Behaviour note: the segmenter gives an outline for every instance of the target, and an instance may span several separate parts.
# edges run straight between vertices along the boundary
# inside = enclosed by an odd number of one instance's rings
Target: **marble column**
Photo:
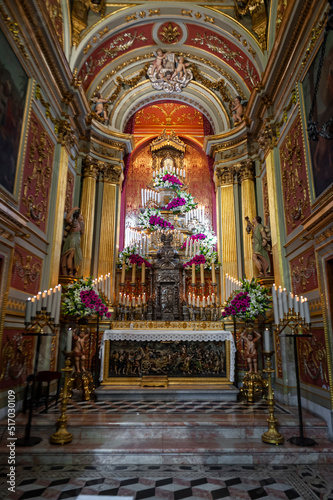
[[[220,213],[222,252],[223,283],[225,274],[228,274],[237,279],[238,275],[236,237],[236,226],[234,202],[234,190],[233,186],[234,182],[234,170],[232,166],[219,168],[216,172],[218,180],[219,199],[221,200]]]
[[[88,277],[91,273],[92,246],[94,229],[95,204],[96,190],[96,182],[99,172],[97,163],[92,157],[87,157],[83,165],[82,172],[83,177],[81,199],[81,204],[80,206],[85,225],[85,230],[81,240],[81,246],[83,258],[78,275],[83,275],[83,277]]]
[[[251,235],[246,232],[246,225],[245,217],[249,217],[251,223],[257,214],[255,190],[255,166],[253,160],[247,160],[240,163],[238,172],[241,183],[241,196],[243,235],[244,272],[247,279],[251,279],[258,275],[258,271],[252,259],[253,253],[253,245]]]
[[[105,164],[102,171],[103,189],[103,201],[101,217],[100,243],[99,248],[98,271],[98,275],[103,275],[111,272],[111,290],[114,290],[114,285],[116,260],[119,244],[120,201],[120,181],[122,173],[122,167],[119,165],[109,165]]]

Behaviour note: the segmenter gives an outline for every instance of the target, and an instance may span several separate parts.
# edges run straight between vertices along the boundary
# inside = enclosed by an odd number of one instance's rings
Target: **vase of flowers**
[[[111,313],[108,312],[108,308],[103,298],[95,289],[92,278],[90,277],[87,279],[78,279],[67,287],[64,297],[62,308],[63,314],[77,318],[84,318],[93,316],[97,314],[101,317],[111,318]]]

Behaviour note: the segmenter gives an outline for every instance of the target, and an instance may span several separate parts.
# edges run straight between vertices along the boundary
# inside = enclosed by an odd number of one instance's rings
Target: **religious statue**
[[[264,227],[262,224],[262,220],[260,216],[255,216],[251,224],[249,217],[245,217],[247,224],[246,231],[250,234],[252,230],[253,252],[252,258],[259,272],[259,276],[262,277],[269,276],[269,271],[270,263],[268,251],[271,249],[270,242],[270,231],[268,226]]]
[[[108,115],[104,107],[104,104],[109,102],[108,100],[103,98],[101,93],[97,93],[96,97],[94,97],[91,99],[93,103],[92,107],[92,111],[94,111],[98,117],[102,118],[103,119],[105,124],[109,123],[108,122]]]
[[[78,329],[78,333],[74,337],[74,341],[75,343],[73,351],[76,372],[85,372],[86,370],[84,365],[86,360],[85,351],[85,341],[89,334],[87,331],[87,326],[81,325]]]
[[[186,63],[183,56],[178,56],[178,62],[176,62],[176,54],[169,52],[164,53],[159,47],[156,52],[156,58],[152,64],[148,67],[148,76],[154,89],[161,90],[168,93],[175,92],[181,92],[184,87],[193,79],[192,71],[189,69],[190,63]]]
[[[244,112],[242,104],[242,101],[240,96],[236,96],[234,99],[234,104],[232,108],[232,113],[235,126],[236,125],[242,121]]]
[[[81,236],[84,232],[84,221],[81,213],[79,207],[74,207],[67,215],[65,220],[68,224],[65,231],[66,238],[63,246],[61,258],[61,271],[64,276],[74,276],[77,272],[82,260],[82,253],[80,245],[81,240]]]
[[[251,331],[247,333],[245,330],[241,333],[240,338],[244,341],[245,353],[245,357],[247,361],[249,370],[248,373],[258,373],[258,354],[255,343],[262,337],[259,333],[255,331]]]

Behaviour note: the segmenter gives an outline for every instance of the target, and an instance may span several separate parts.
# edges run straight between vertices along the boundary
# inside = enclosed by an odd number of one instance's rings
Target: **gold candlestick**
[[[121,274],[121,284],[125,283],[125,274],[126,268],[124,260],[122,263]]]
[[[272,364],[271,359],[275,351],[270,351],[268,352],[263,352],[266,360],[266,367],[262,372],[267,373],[268,381],[268,398],[267,398],[269,414],[269,418],[267,419],[268,425],[268,429],[262,436],[262,441],[271,444],[279,445],[284,443],[284,436],[277,431],[277,426],[278,422],[274,415],[274,403],[275,405],[274,397],[274,393],[272,387],[271,374],[275,371],[272,368]]]
[[[204,278],[204,264],[200,264],[200,280],[202,286],[205,283]]]
[[[145,263],[142,263],[141,274],[141,283],[144,284],[145,282]]]
[[[195,276],[195,264],[192,264],[192,286],[195,286],[196,281]]]
[[[71,353],[66,353],[67,355],[65,362],[65,366],[62,370],[65,374],[64,387],[63,387],[61,403],[61,415],[57,422],[57,431],[51,435],[50,440],[50,444],[65,444],[71,442],[73,438],[72,434],[66,429],[66,425],[68,420],[66,413],[69,396],[69,389],[68,385],[69,379],[69,375],[72,371],[71,364],[71,359],[69,355]]]
[[[132,267],[132,278],[131,282],[132,284],[134,283],[135,285],[136,269],[136,264],[134,263]]]
[[[216,278],[215,267],[215,263],[213,263],[212,266],[212,283],[213,285],[216,284]]]

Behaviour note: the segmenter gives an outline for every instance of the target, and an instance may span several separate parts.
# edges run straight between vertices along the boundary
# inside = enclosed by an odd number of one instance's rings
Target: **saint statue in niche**
[[[159,48],[156,53],[156,60],[148,67],[148,76],[152,84],[152,87],[157,90],[162,90],[168,93],[175,92],[179,93],[193,79],[192,71],[189,69],[190,63],[186,63],[183,56],[179,56],[177,60],[176,54],[169,52],[163,53],[163,51]]]
[[[81,213],[79,207],[74,207],[67,215],[65,220],[68,225],[65,232],[65,239],[61,257],[61,271],[64,276],[75,276],[82,260],[82,253],[80,245],[81,241],[81,236],[84,232],[84,221]]]
[[[249,234],[252,232],[253,251],[252,259],[257,268],[259,272],[259,277],[264,277],[269,276],[270,261],[268,252],[271,251],[271,247],[270,242],[271,239],[269,226],[264,227],[261,222],[262,222],[261,216],[255,216],[251,224],[249,217],[244,217],[247,222],[246,232]]]

